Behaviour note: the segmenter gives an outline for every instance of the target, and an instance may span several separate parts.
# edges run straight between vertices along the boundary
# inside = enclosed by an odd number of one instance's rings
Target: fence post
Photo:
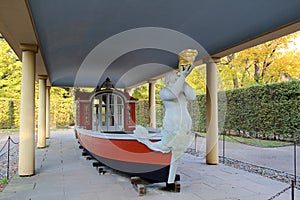
[[[225,133],[227,132],[223,131],[223,143],[222,148],[223,146],[223,153],[222,151],[223,157],[223,164],[225,164]]]
[[[290,199],[294,200],[294,190],[295,182],[296,181],[292,180],[291,192],[291,196],[292,198]]]
[[[11,139],[9,135],[8,140],[8,148],[7,155],[8,153],[7,162],[7,180],[9,180],[9,172],[10,158],[10,141]]]
[[[197,133],[195,133],[195,140],[194,138],[195,142],[195,152],[198,152],[197,145]]]
[[[294,180],[296,184],[297,182],[297,141],[296,134],[294,131],[293,135],[294,145]]]

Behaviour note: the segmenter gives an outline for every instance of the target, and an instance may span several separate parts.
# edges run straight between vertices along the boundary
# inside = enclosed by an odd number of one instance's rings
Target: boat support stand
[[[142,196],[146,194],[146,186],[150,184],[152,184],[151,183],[145,180],[140,177],[136,176],[132,177],[131,178],[131,183],[136,191],[137,191],[139,196]],[[164,188],[163,189],[167,191],[179,193],[177,192],[180,192],[180,182],[179,184],[180,179],[180,175],[176,174],[175,182],[170,184],[168,183],[166,183],[166,187]]]

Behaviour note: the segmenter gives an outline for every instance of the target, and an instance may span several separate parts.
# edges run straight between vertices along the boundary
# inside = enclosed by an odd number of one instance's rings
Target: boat
[[[108,78],[105,83],[98,87],[92,92],[75,91],[76,119],[75,133],[81,146],[91,154],[96,160],[109,167],[116,170],[133,176],[137,176],[151,182],[167,182],[168,178],[171,159],[171,153],[163,153],[151,150],[145,145],[139,142],[133,133],[135,126],[135,108],[136,100],[127,93],[123,91],[115,89]],[[161,134],[159,130],[149,130],[150,140],[154,142],[161,140]]]

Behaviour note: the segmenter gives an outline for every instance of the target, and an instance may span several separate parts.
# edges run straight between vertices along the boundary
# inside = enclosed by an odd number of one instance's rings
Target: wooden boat
[[[105,88],[102,87],[96,88],[92,93],[75,91],[76,109],[76,126],[75,130],[79,143],[96,159],[100,162],[114,169],[134,176],[138,176],[152,182],[167,182],[171,157],[171,153],[166,154],[150,150],[147,146],[137,141],[132,132],[135,126],[135,104],[136,100],[126,93],[107,86],[110,83],[108,78]],[[160,132],[150,132],[152,142],[161,140]]]
[[[171,153],[165,154],[157,152],[151,150],[143,144],[139,143],[133,136],[131,133],[123,132],[101,132],[95,133],[95,132],[83,129],[77,127],[76,130],[79,142],[93,157],[102,163],[114,169],[134,176],[138,176],[148,180],[152,182],[166,182],[168,178],[170,161],[171,159]],[[152,141],[159,141],[160,137],[155,135],[152,137]]]

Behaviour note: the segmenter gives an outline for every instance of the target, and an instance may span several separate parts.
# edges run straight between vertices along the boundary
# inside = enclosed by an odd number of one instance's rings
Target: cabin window
[[[132,120],[131,119],[131,107],[129,104],[127,107],[127,123],[130,124],[131,124]]]
[[[80,106],[79,102],[76,102],[76,122],[77,124],[76,125],[80,126],[81,125],[80,120]]]
[[[124,100],[122,96],[116,93],[102,93],[94,97],[94,108],[95,106],[93,117],[94,115],[94,120],[99,121],[100,129],[98,130],[108,131],[117,131],[124,130]],[[99,113],[97,115],[97,111],[96,106],[100,107],[99,108],[98,111]],[[99,115],[99,118],[95,117]],[[94,128],[96,128],[98,131],[97,127]]]
[[[84,109],[85,111],[84,110],[85,116],[85,123],[88,124],[89,124],[89,105],[85,105]]]
[[[95,116],[93,116],[95,120],[98,120],[99,118],[99,111],[100,113],[99,108],[99,99],[95,99],[94,102],[94,113],[93,111],[94,115]]]

